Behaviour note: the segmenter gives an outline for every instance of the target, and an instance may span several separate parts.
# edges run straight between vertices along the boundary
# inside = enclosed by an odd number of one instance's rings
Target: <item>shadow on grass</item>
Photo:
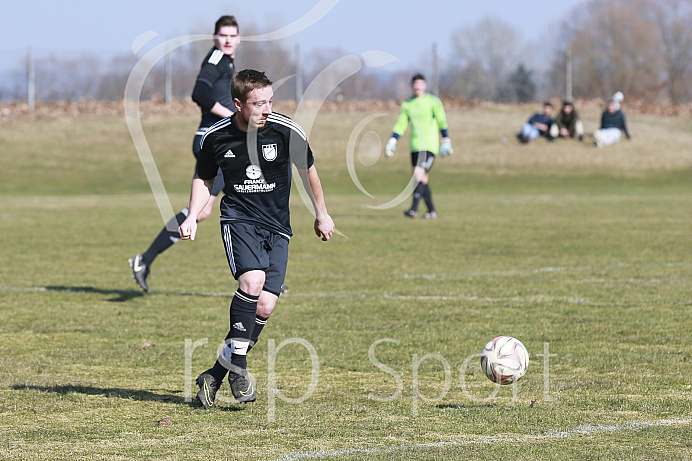
[[[144,296],[144,292],[132,289],[130,290],[117,290],[101,289],[88,286],[78,286],[74,287],[64,286],[48,286],[44,287],[46,291],[82,293],[89,293],[100,294],[108,296],[115,295],[115,297],[107,300],[111,302],[125,302],[135,298]]]
[[[132,289],[126,290],[104,289],[96,288],[89,286],[47,286],[38,288],[38,291],[71,292],[69,293],[91,293],[105,295],[117,295],[107,301],[113,302],[124,302],[147,295],[148,296],[162,295],[167,296],[207,297],[221,297],[228,298],[233,296],[234,292],[211,292],[179,291],[150,291],[146,294],[139,290]]]
[[[184,397],[179,395],[182,392],[165,389],[145,389],[141,390],[118,388],[103,388],[90,386],[74,385],[39,386],[33,385],[20,385],[16,384],[12,386],[12,390],[33,390],[41,392],[49,392],[64,395],[72,393],[100,396],[107,398],[113,398],[126,399],[138,401],[168,402],[180,405],[186,405],[198,409],[203,409],[195,398],[188,402]],[[242,411],[243,406],[240,404],[234,406],[218,407],[214,407],[224,411]]]

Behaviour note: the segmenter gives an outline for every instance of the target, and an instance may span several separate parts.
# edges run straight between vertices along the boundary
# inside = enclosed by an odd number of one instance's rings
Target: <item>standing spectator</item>
[[[453,154],[453,150],[448,133],[448,126],[443,104],[439,98],[427,92],[427,84],[423,75],[415,74],[411,80],[413,95],[402,103],[399,117],[393,129],[392,134],[385,147],[385,157],[390,158],[394,155],[398,139],[404,134],[410,124],[411,128],[410,145],[414,180],[416,184],[410,209],[404,212],[406,217],[415,218],[421,197],[425,201],[428,212],[424,214],[424,219],[437,219],[437,213],[432,198],[432,193],[429,184],[429,174],[438,153],[444,156]],[[440,134],[443,138],[440,144]]]
[[[606,110],[602,113],[601,124],[601,128],[593,133],[593,140],[598,148],[614,144],[620,141],[623,131],[628,141],[631,137],[627,128],[624,114],[618,109],[620,100],[612,98],[607,101]]]
[[[543,134],[549,141],[553,141],[554,139],[550,132],[552,126],[555,122],[552,117],[553,107],[552,103],[548,101],[544,102],[542,112],[536,112],[532,114],[528,121],[522,126],[521,131],[517,135],[518,140],[522,143],[528,143],[536,139]]]
[[[557,136],[565,138],[577,138],[581,141],[583,141],[584,130],[582,122],[578,113],[574,108],[572,101],[564,101],[562,108],[556,117],[554,127],[557,127]]]

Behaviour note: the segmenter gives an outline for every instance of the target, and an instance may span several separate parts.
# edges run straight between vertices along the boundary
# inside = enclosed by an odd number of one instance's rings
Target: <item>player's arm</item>
[[[325,202],[324,195],[320,180],[314,165],[312,165],[307,170],[298,168],[298,171],[305,188],[309,193],[315,212],[315,216],[314,229],[317,236],[322,238],[323,241],[328,241],[333,235],[335,228],[334,222],[328,213]]]
[[[233,115],[232,109],[224,106],[213,97],[212,90],[212,82],[216,81],[220,74],[216,66],[207,64],[203,67],[196,81],[192,94],[193,101],[199,105],[203,110],[208,111],[222,118]]]
[[[402,108],[401,112],[395,125],[391,136],[387,142],[385,146],[385,157],[389,158],[393,157],[399,137],[404,134],[408,126],[410,119],[408,113]]]
[[[208,180],[202,179],[196,174],[192,182],[190,199],[188,207],[188,215],[183,223],[179,226],[179,231],[181,239],[195,240],[197,225],[197,218],[206,205],[210,197],[214,179]]]
[[[437,98],[433,113],[439,129],[442,139],[440,146],[439,153],[443,156],[452,155],[454,152],[448,132],[448,124],[445,111],[442,102]]]

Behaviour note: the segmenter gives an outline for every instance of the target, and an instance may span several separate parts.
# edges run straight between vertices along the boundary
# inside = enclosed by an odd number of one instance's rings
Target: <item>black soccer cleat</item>
[[[247,370],[233,365],[229,372],[228,377],[232,392],[234,397],[237,401],[242,403],[253,402],[256,400],[256,394],[254,389],[254,385]]]
[[[411,209],[408,210],[404,212],[405,217],[412,218],[412,219],[417,217],[417,212]]]
[[[148,292],[148,287],[147,278],[149,274],[149,265],[145,264],[141,254],[137,254],[128,259],[129,264],[132,269],[133,275],[134,280],[138,285],[144,292]]]
[[[197,377],[196,382],[200,389],[196,396],[201,405],[207,410],[211,408],[214,404],[216,394],[220,386],[212,375],[208,373],[211,370],[207,370]]]

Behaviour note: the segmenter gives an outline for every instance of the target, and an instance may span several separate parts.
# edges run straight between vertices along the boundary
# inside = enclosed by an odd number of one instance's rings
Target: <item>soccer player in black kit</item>
[[[201,107],[202,117],[193,141],[193,154],[197,157],[202,136],[217,121],[233,114],[234,107],[230,91],[230,86],[234,71],[234,58],[240,39],[238,24],[234,16],[221,16],[215,24],[214,37],[214,46],[203,60],[192,94],[192,99]],[[145,252],[131,257],[128,261],[132,269],[134,279],[141,289],[147,293],[150,268],[156,257],[179,240],[178,227],[187,216],[189,209],[185,208],[163,228]],[[223,178],[219,169],[209,200],[197,219],[201,222],[211,214],[217,197],[223,189]]]
[[[272,112],[273,94],[272,83],[263,72],[248,69],[240,72],[233,77],[231,91],[237,113],[216,123],[204,134],[198,156],[197,173],[192,182],[188,216],[179,228],[180,238],[194,240],[199,216],[208,201],[218,169],[222,170],[224,181],[224,196],[221,201],[221,233],[230,269],[239,286],[230,305],[230,327],[223,350],[213,367],[199,375],[197,382],[200,388],[197,398],[206,409],[212,407],[217,392],[227,374],[234,397],[238,402],[252,402],[257,397],[247,371],[246,353],[254,344],[278,300],[285,275],[288,257],[288,246],[292,233],[290,222],[289,203],[293,164],[311,198],[315,214],[314,232],[326,242],[333,236],[334,224],[327,211],[322,188],[314,163],[313,154],[303,129],[288,117]]]

